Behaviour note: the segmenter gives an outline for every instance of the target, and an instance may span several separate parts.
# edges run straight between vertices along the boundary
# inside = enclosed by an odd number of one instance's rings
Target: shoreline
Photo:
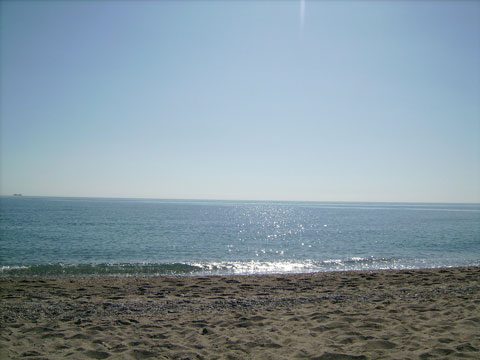
[[[149,269],[153,267],[164,267],[168,268],[183,267],[198,267],[198,265],[187,263],[168,263],[156,264],[152,263],[132,264],[125,264],[121,263],[117,264],[102,263],[96,264],[62,264],[38,264],[21,266],[19,265],[6,265],[0,266],[0,279],[44,279],[67,278],[95,278],[110,277],[114,278],[131,277],[135,278],[176,277],[206,277],[215,276],[219,277],[240,276],[269,276],[292,275],[324,274],[333,273],[379,272],[390,271],[399,272],[406,271],[435,270],[450,269],[473,268],[480,267],[480,264],[460,265],[443,265],[431,267],[425,267],[381,268],[370,268],[344,269],[342,268],[321,270],[315,269],[304,271],[274,271],[255,272],[251,271],[239,272],[208,272],[204,271],[180,272],[173,270],[162,273],[152,271],[139,273],[126,271],[122,273],[110,272],[103,272],[81,273],[69,272],[68,269],[78,267],[83,267],[89,268],[116,266],[121,268],[125,266],[139,267],[140,272],[142,268]],[[56,273],[48,273],[23,274],[22,271],[32,267],[60,267],[68,270]]]
[[[0,354],[6,354],[7,358],[119,358],[128,359],[153,358],[188,358],[192,359],[235,358],[289,359],[294,358],[342,359],[415,358],[423,359],[453,357],[476,358],[480,357],[480,267],[467,267],[394,270],[362,270],[307,273],[191,276],[160,276],[0,277],[0,324],[3,329],[0,339]]]

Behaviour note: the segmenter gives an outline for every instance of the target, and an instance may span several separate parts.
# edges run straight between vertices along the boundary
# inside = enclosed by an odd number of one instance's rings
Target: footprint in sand
[[[92,350],[89,350],[85,352],[85,355],[93,359],[105,359],[111,356],[110,355],[108,352]]]
[[[136,359],[141,360],[139,359],[153,358],[157,356],[157,353],[151,351],[139,349],[135,349],[130,352],[133,358]]]
[[[387,340],[378,339],[376,340],[372,340],[367,342],[364,346],[365,349],[370,351],[371,350],[383,350],[392,349],[394,348],[398,345],[394,343]]]

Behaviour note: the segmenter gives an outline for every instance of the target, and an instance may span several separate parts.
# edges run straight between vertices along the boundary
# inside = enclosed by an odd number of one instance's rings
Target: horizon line
[[[249,202],[284,202],[319,203],[387,203],[410,204],[455,204],[480,205],[480,202],[473,202],[437,201],[390,201],[368,200],[305,200],[265,199],[249,199],[219,198],[192,198],[170,197],[132,197],[110,196],[86,196],[64,195],[26,195],[19,193],[13,194],[0,194],[0,197],[14,197],[18,198],[23,197],[48,198],[61,198],[84,199],[107,199],[130,200],[158,200],[181,201],[220,201]]]

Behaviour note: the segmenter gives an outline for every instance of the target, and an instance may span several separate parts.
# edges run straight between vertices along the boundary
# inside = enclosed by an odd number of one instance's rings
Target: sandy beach
[[[393,271],[339,272],[305,274],[191,277],[163,277],[1,278],[0,332],[0,358],[5,359],[29,358],[34,359],[142,359],[147,358],[170,359],[397,359],[480,358],[480,267]]]

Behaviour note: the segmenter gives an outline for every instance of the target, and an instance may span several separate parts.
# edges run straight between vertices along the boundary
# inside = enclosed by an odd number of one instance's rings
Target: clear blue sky
[[[289,1],[66,1],[1,1],[1,194],[126,197],[346,201],[480,202],[480,2],[476,1],[354,1]]]

